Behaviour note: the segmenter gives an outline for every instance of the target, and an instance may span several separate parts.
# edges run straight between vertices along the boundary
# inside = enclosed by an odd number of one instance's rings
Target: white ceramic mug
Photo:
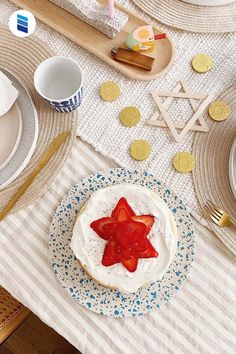
[[[45,60],[37,68],[34,75],[34,85],[38,93],[56,110],[63,113],[72,112],[80,106],[82,100],[83,88],[83,75],[80,66],[73,60],[69,58],[60,56],[56,56]]]

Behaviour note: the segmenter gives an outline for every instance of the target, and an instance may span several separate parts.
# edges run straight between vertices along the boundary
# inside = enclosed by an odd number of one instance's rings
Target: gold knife
[[[38,165],[17,192],[8,203],[0,213],[0,221],[2,221],[9,212],[31,184],[36,177],[49,161],[53,155],[57,152],[61,145],[66,139],[70,134],[70,132],[66,131],[57,136],[47,148],[45,149]]]

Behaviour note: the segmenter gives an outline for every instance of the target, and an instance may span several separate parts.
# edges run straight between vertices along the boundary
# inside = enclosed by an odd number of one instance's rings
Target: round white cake
[[[178,236],[176,224],[172,213],[165,202],[156,194],[150,190],[140,186],[128,184],[119,184],[121,185],[111,186],[95,191],[82,210],[76,221],[74,226],[71,247],[76,257],[89,275],[99,283],[107,287],[113,288],[123,292],[131,293],[136,291],[141,287],[161,279],[168,268],[176,253]],[[136,215],[152,215],[154,218],[154,223],[147,237],[150,241],[152,245],[158,253],[158,257],[154,258],[143,258],[139,259],[137,269],[133,272],[129,272],[120,262],[107,267],[102,264],[102,258],[107,241],[101,238],[90,226],[95,220],[110,216],[118,202],[123,197],[126,199]]]

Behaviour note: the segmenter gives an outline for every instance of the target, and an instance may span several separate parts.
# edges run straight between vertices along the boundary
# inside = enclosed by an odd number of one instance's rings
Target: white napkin
[[[7,113],[15,102],[17,98],[19,93],[16,88],[12,85],[12,83],[4,73],[0,71],[0,117]]]

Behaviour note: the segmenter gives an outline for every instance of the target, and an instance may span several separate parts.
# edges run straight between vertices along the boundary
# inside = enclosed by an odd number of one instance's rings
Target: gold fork
[[[218,207],[212,202],[209,200],[207,200],[205,207],[206,212],[210,219],[219,226],[222,227],[232,226],[232,227],[236,229],[236,225],[235,223],[231,221],[229,214],[224,211]]]

